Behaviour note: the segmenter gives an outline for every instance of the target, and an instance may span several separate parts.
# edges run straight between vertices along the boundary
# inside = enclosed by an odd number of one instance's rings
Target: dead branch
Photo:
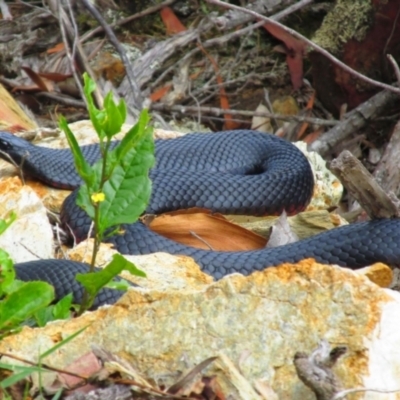
[[[324,156],[328,155],[332,148],[354,132],[360,129],[364,126],[371,120],[381,113],[384,109],[390,106],[394,102],[399,99],[398,95],[390,91],[385,90],[378,93],[347,114],[343,120],[333,128],[326,132],[319,138],[310,145],[310,150],[318,152],[320,155]]]
[[[399,201],[395,200],[395,196],[390,197],[386,194],[359,160],[352,155],[349,151],[345,150],[339,156],[339,157],[331,162],[330,167],[331,171],[339,178],[343,185],[349,192],[359,203],[371,219],[380,218],[385,218],[400,217]]]

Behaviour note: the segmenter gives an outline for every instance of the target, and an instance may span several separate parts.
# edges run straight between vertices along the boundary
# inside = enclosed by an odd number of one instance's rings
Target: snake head
[[[10,133],[5,131],[0,131],[0,158],[10,162],[10,158],[15,162],[20,163],[23,158],[28,154],[28,150],[30,145],[28,142],[21,138],[17,137]]]

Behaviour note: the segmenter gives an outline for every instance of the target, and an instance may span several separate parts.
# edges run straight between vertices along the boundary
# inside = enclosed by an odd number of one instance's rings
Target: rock
[[[203,272],[191,257],[185,256],[176,256],[166,253],[152,253],[154,254],[133,256],[134,255],[124,255],[124,257],[133,263],[138,268],[145,272],[148,277],[144,278],[133,276],[127,272],[121,273],[122,277],[141,286],[142,288],[153,289],[161,291],[170,290],[195,289],[200,289],[213,282],[213,278]],[[93,240],[91,239],[82,242],[67,253],[71,260],[90,263],[93,245]],[[112,249],[110,244],[102,243],[97,256],[97,266],[101,267],[110,262],[112,257],[117,251]]]
[[[44,258],[53,258],[53,232],[47,216],[47,211],[40,199],[30,187],[22,185],[21,181],[17,177],[0,182],[0,218],[4,219],[9,216],[11,212],[16,212],[17,219],[0,235],[0,247],[9,253],[14,262],[20,262],[34,260]]]
[[[357,274],[364,275],[372,282],[379,286],[383,288],[389,288],[393,280],[394,276],[393,272],[391,268],[385,264],[381,263],[376,263],[372,265],[355,271]]]
[[[314,175],[314,193],[311,202],[307,208],[307,211],[318,210],[324,210],[332,208],[338,205],[343,193],[343,187],[338,179],[326,166],[326,161],[316,152],[311,152],[307,150],[307,144],[304,142],[296,142],[295,144],[304,154],[310,162]]]
[[[315,210],[302,212],[296,215],[287,217],[290,226],[294,233],[301,239],[309,237],[333,228],[347,224],[347,222],[337,214],[330,213],[326,210]],[[278,217],[274,216],[262,217],[236,216],[229,216],[228,219],[253,232],[264,237],[268,238],[270,234],[270,229],[277,221]]]
[[[33,361],[37,360],[38,355],[84,326],[87,330],[42,361],[51,366],[62,368],[89,351],[91,345],[95,344],[128,361],[140,372],[166,385],[175,382],[178,373],[199,363],[209,357],[224,354],[237,365],[241,358],[240,369],[245,378],[253,384],[262,381],[275,391],[280,399],[314,400],[315,396],[297,377],[293,363],[293,356],[298,351],[310,353],[323,338],[334,346],[347,346],[348,352],[338,363],[335,372],[345,388],[362,386],[383,389],[396,389],[400,380],[400,361],[396,350],[400,345],[400,334],[397,321],[400,310],[400,294],[377,286],[353,271],[334,266],[320,265],[308,259],[296,265],[286,264],[244,277],[237,273],[199,289],[172,290],[165,292],[133,287],[116,305],[105,307],[74,320],[54,322],[41,329],[24,328],[21,333],[4,339],[0,344],[0,351],[17,355]],[[233,398],[240,398],[231,380],[213,363],[205,372],[216,375],[227,396],[230,392]],[[380,394],[370,393],[368,399],[381,399]]]

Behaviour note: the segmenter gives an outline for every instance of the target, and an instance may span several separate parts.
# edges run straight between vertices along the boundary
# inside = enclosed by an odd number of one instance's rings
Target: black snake
[[[155,214],[190,207],[200,207],[223,213],[256,215],[279,214],[285,209],[290,215],[302,210],[307,206],[313,191],[313,175],[307,159],[295,146],[275,136],[254,131],[240,130],[220,132],[210,134],[194,133],[175,139],[156,141],[156,165],[151,171],[150,176],[153,182],[152,196],[146,212]],[[218,279],[227,274],[235,272],[246,274],[285,262],[295,262],[311,256],[320,262],[358,268],[380,261],[393,265],[400,264],[400,248],[399,244],[400,220],[392,219],[359,223],[334,229],[307,239],[281,247],[239,252],[220,252],[197,249],[176,243],[153,232],[140,222],[131,225],[123,226],[125,233],[109,239],[122,254],[144,254],[163,251],[173,254],[184,254],[193,257],[205,272]],[[72,189],[78,186],[81,181],[74,168],[72,156],[69,150],[57,150],[35,146],[6,132],[0,132],[0,150],[7,153],[18,165],[22,164],[25,173],[52,186]],[[81,287],[73,278],[77,270],[82,271],[87,268],[84,264],[64,262],[58,264],[53,260],[43,260],[16,265],[17,275],[23,280],[36,279],[47,280],[55,286],[57,293],[72,291],[79,300]],[[75,205],[75,191],[64,202],[61,216],[64,223],[70,226],[79,240],[87,237],[89,221],[84,212]],[[81,147],[87,160],[92,164],[99,156],[98,144]],[[96,305],[114,301],[120,294],[110,291]],[[63,280],[54,268],[63,269]]]

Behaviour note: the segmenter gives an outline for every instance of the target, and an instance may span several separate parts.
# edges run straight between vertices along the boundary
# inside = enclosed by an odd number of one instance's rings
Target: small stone
[[[355,271],[357,274],[364,275],[372,282],[383,288],[388,288],[391,284],[393,280],[393,272],[391,268],[385,264],[381,263],[376,263],[372,265]]]

